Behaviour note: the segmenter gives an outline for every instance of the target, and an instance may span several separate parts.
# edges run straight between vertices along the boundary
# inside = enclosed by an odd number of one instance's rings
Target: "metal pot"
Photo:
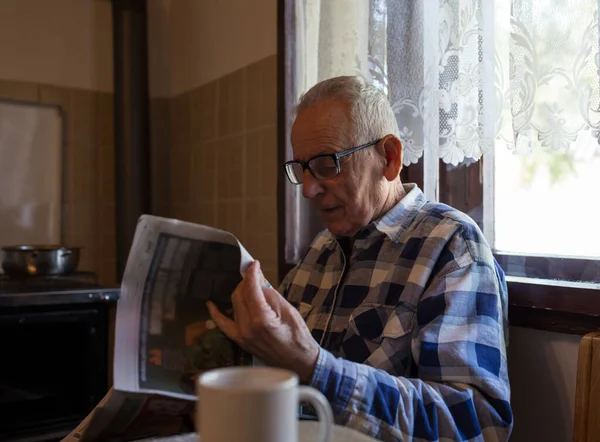
[[[2,266],[4,273],[11,277],[21,277],[41,275],[65,275],[74,272],[79,264],[80,252],[80,248],[76,247],[65,247],[58,245],[20,245],[1,247],[4,254],[2,261]]]

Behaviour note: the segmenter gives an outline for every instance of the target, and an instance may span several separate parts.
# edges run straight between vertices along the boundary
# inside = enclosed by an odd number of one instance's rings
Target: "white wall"
[[[512,405],[515,417],[515,428],[510,442],[571,442],[572,438],[578,347],[582,336],[548,332],[511,326],[508,356],[512,395]]]
[[[150,53],[149,57],[150,73],[150,90],[152,96],[174,96],[216,79],[277,52],[277,0],[149,0],[148,5],[149,24],[148,29]]]
[[[111,1],[103,0],[0,0],[0,79],[22,81],[109,92],[113,91],[112,33]]]

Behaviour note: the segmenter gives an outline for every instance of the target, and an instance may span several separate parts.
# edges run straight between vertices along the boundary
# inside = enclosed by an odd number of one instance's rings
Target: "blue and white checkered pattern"
[[[463,441],[467,440],[507,441],[513,425],[506,355],[508,332],[507,309],[507,290],[503,272],[497,264],[479,228],[468,216],[446,205],[426,201],[421,191],[413,184],[404,184],[407,196],[381,219],[372,223],[357,234],[349,260],[334,237],[328,230],[320,233],[303,259],[287,276],[279,290],[302,314],[315,340],[322,346],[312,382],[330,401],[338,424],[350,427],[385,441]]]

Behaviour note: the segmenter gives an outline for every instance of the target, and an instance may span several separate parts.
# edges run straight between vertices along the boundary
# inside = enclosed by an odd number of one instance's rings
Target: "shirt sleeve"
[[[411,349],[418,374],[415,378],[395,377],[380,369],[335,357],[325,349],[321,349],[311,384],[329,398],[337,424],[350,427],[385,441],[421,440],[426,441],[448,440],[453,441],[475,440],[506,441],[510,435],[513,420],[510,402],[510,390],[507,371],[502,284],[495,267],[485,263],[473,262],[458,268],[454,267],[433,279],[420,299],[414,323]]]

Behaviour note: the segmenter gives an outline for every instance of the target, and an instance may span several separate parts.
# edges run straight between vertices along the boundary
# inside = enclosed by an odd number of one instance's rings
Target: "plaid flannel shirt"
[[[385,441],[462,441],[466,440],[507,441],[513,425],[506,355],[508,332],[507,307],[507,289],[504,276],[478,226],[466,215],[446,205],[427,201],[415,184],[405,184],[406,196],[383,217],[363,229],[356,235],[350,257],[345,257],[335,237],[327,230],[319,234],[302,260],[286,277],[280,287],[280,293],[299,309],[321,350],[311,383],[327,397],[332,407],[337,424],[347,426]]]

